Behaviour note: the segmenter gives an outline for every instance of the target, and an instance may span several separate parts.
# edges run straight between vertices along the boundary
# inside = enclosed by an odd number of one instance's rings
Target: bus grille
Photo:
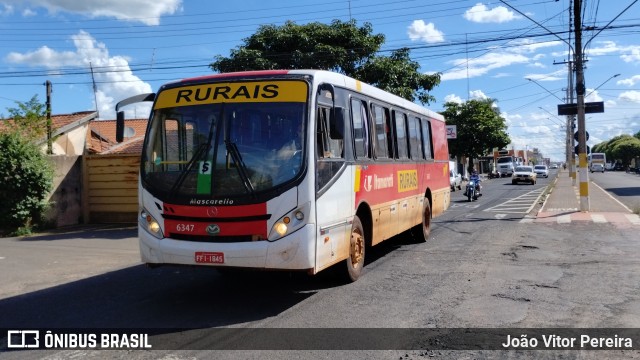
[[[171,239],[182,241],[200,242],[207,243],[229,243],[252,242],[252,235],[230,236],[216,236],[198,235],[176,234],[168,234]]]

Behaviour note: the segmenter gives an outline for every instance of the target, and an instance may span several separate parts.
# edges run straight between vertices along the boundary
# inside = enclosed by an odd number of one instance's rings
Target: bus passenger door
[[[316,135],[315,139],[316,157],[315,171],[316,179],[316,222],[317,226],[316,259],[316,271],[319,271],[345,258],[344,249],[349,248],[339,245],[347,243],[350,230],[348,220],[351,215],[353,200],[353,187],[352,176],[346,165],[344,155],[344,109],[320,105],[316,108]]]

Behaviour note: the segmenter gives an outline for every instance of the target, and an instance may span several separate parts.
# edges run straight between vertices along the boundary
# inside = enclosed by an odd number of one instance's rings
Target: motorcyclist
[[[480,186],[481,181],[480,177],[477,171],[474,169],[470,177],[470,181],[474,181],[476,185],[476,190],[479,194],[480,193],[481,185]]]

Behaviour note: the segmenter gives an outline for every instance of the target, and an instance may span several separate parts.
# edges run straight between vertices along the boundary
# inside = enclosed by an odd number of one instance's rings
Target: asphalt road
[[[337,329],[348,329],[346,339],[354,339],[353,349],[357,348],[357,336],[372,328],[392,329],[523,328],[640,328],[640,263],[636,260],[640,247],[635,229],[619,229],[609,224],[578,223],[540,225],[519,223],[524,214],[517,206],[502,206],[532,191],[543,191],[550,178],[533,185],[511,185],[507,178],[484,181],[483,197],[469,204],[458,191],[452,195],[452,208],[435,220],[430,240],[418,244],[406,233],[369,250],[363,277],[351,285],[336,281],[331,269],[316,276],[275,272],[221,274],[214,269],[166,267],[150,270],[138,263],[134,229],[90,230],[80,233],[50,235],[27,239],[0,239],[0,271],[3,275],[0,328],[147,328],[185,350],[175,350],[170,344],[164,349],[127,351],[69,350],[15,351],[0,354],[5,359],[111,358],[116,359],[247,359],[354,358],[371,359],[478,358],[557,358],[556,351],[508,352],[471,350],[461,351],[438,350],[434,344],[408,338],[407,350],[320,350],[282,350],[211,351],[217,348],[241,348],[248,341],[239,333],[210,333],[217,328],[250,329],[328,329],[325,334],[315,334],[319,344],[329,344]],[[621,358],[630,353],[605,351],[589,352],[570,351],[559,354],[566,358]],[[443,337],[452,343],[460,339]]]
[[[631,173],[627,173],[623,171],[608,171],[604,173],[590,173],[589,178],[591,182],[596,184],[608,192],[632,211],[640,211],[640,175]]]

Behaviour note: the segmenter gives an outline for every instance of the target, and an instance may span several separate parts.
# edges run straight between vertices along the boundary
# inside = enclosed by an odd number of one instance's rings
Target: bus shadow
[[[142,265],[138,265],[77,281],[9,298],[0,299],[0,328],[147,328],[152,329],[187,328],[191,329],[226,326],[265,319],[276,315],[313,295],[317,291],[301,291],[296,288],[297,280],[284,273],[269,272],[255,273],[251,276],[222,276],[214,268],[178,267],[164,267],[151,270]],[[317,285],[322,285],[322,278]]]

